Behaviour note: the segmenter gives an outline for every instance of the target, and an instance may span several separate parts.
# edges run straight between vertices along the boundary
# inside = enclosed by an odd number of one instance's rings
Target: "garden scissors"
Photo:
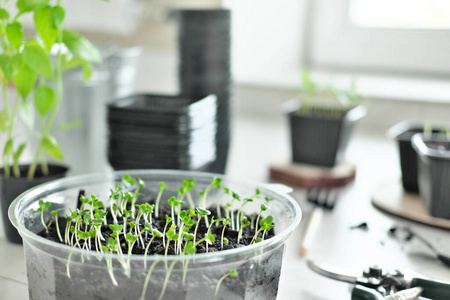
[[[402,272],[397,270],[392,273],[387,272],[377,266],[370,267],[359,274],[353,274],[347,271],[330,266],[317,264],[309,259],[307,263],[310,269],[324,276],[337,280],[354,284],[351,300],[409,300],[418,299],[419,296],[435,300],[446,300],[450,299],[450,282],[432,279],[411,271],[407,272]]]

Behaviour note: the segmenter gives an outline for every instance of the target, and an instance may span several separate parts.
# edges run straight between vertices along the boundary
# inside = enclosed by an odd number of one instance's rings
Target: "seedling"
[[[262,231],[263,231],[263,235],[261,239],[262,240],[264,240],[264,237],[266,233],[267,232],[273,228],[274,228],[273,221],[273,217],[270,215],[260,221],[260,229],[257,231],[256,232],[252,240],[251,244],[252,244],[259,241],[256,241],[258,234]]]
[[[167,188],[165,186],[164,182],[161,182],[159,183],[160,189],[157,196],[155,203],[155,217],[159,217],[159,205],[160,201],[163,191],[167,190]]]
[[[165,224],[162,216],[156,219],[156,209],[160,205],[147,203],[135,204],[139,195],[136,189],[143,188],[143,184],[128,177],[124,177],[122,184],[116,184],[109,197],[109,202],[105,210],[103,202],[95,196],[83,197],[81,206],[82,210],[77,209],[66,216],[67,221],[64,239],[58,234],[60,241],[71,246],[103,253],[117,253],[121,258],[116,258],[124,269],[127,276],[131,276],[131,256],[139,248],[144,256],[144,267],[147,268],[147,255],[164,252],[164,256],[173,255],[195,255],[198,251],[209,252],[209,248],[219,237],[218,230],[221,230],[220,250],[224,250],[224,244],[230,242],[226,235],[237,236],[236,243],[246,245],[256,243],[267,237],[267,233],[274,227],[272,216],[262,217],[262,213],[269,208],[265,205],[269,200],[262,198],[258,189],[251,198],[242,198],[236,193],[224,188],[224,195],[231,195],[231,199],[227,205],[225,212],[228,218],[219,218],[210,211],[200,206],[181,210],[183,199],[192,191],[195,181],[187,178],[179,189],[177,198],[171,197],[167,200],[170,207],[170,212],[164,206]],[[247,204],[257,199],[263,201],[259,214],[254,214],[251,218],[243,213]],[[214,179],[201,195],[201,204],[206,195],[213,188],[220,188],[220,180]],[[252,239],[243,238],[244,228],[252,225],[257,220]],[[170,266],[166,265],[167,274],[160,296],[162,298],[171,271],[178,260],[174,260]],[[112,259],[107,258],[106,262],[111,280],[116,284],[112,267]],[[181,260],[183,267],[183,281],[184,283],[190,259]],[[48,204],[41,199],[39,209],[41,213],[41,221],[44,225],[43,212]],[[162,197],[162,191],[167,188],[162,183],[156,202],[160,201]],[[234,203],[243,199],[239,208],[236,212],[232,210]],[[146,277],[147,284],[151,273],[156,264],[157,260],[152,265]],[[56,230],[59,230],[57,221],[58,211],[54,211]],[[218,287],[225,277],[233,276],[229,273],[219,280]],[[143,296],[148,285],[144,285]],[[54,228],[47,225],[47,229],[54,230]],[[122,257],[127,252],[127,260]],[[205,223],[199,226],[204,217]],[[201,243],[205,243],[205,247],[200,247]],[[224,208],[219,206],[218,212]],[[132,214],[135,207],[135,215]],[[68,268],[68,276],[71,276]]]
[[[223,246],[225,239],[224,235],[226,226],[231,222],[231,219],[227,218],[226,219],[222,219],[223,229],[222,228],[221,243],[221,249],[223,249]]]
[[[242,236],[242,234],[243,228],[244,228],[250,225],[250,221],[244,216],[241,220],[241,224],[238,235],[237,241],[238,245]]]
[[[42,212],[40,216],[41,222],[46,232],[47,234],[48,232],[48,228],[44,221],[43,215],[45,211],[49,208],[50,208],[51,204],[50,202],[46,202],[43,200],[39,200],[39,206],[38,211]]]
[[[52,211],[51,212],[52,215],[54,215],[56,230],[57,228],[57,234],[60,241],[60,242],[64,242],[63,241],[60,231],[58,221],[58,213],[64,209],[62,208]]]
[[[215,291],[215,297],[217,297],[218,292],[220,288],[222,281],[228,277],[237,277],[238,274],[236,269],[231,269],[229,272],[221,277],[218,282]]]
[[[204,215],[206,222],[208,219],[207,220],[207,216],[211,214],[211,212],[210,211],[205,209],[201,207],[197,207],[196,210],[197,216],[198,214],[197,221],[194,232],[194,243],[195,245],[195,240],[197,235],[198,227],[200,223],[202,215],[203,217]],[[205,223],[207,224],[209,223]],[[209,225],[205,225],[207,226]]]

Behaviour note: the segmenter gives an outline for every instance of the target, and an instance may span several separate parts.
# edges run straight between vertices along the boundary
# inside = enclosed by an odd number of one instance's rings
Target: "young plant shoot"
[[[140,194],[144,185],[143,181],[124,176],[121,183],[115,185],[104,203],[99,196],[80,197],[80,208],[69,209],[70,213],[63,217],[58,215],[62,209],[50,212],[53,216],[51,224],[45,222],[44,213],[52,204],[40,199],[38,208],[43,228],[43,237],[52,235],[60,242],[69,246],[89,251],[94,251],[105,254],[117,254],[121,258],[116,258],[128,277],[131,273],[131,255],[144,255],[144,268],[147,269],[147,259],[149,255],[160,255],[162,260],[154,260],[147,274],[149,276],[158,261],[165,261],[168,275],[179,261],[183,266],[183,283],[186,278],[190,259],[173,260],[169,267],[164,257],[171,255],[186,256],[244,246],[259,242],[273,235],[273,217],[263,215],[269,209],[267,205],[268,200],[261,197],[259,190],[249,198],[245,198],[224,187],[224,195],[230,195],[231,199],[224,207],[215,205],[209,210],[205,208],[207,195],[214,188],[221,189],[221,180],[215,177],[205,190],[200,193],[199,199],[188,200],[196,182],[189,178],[183,181],[183,185],[177,188],[167,187],[163,182],[159,182],[159,191],[151,191],[152,198],[139,198],[149,196]],[[113,270],[113,258],[109,257],[105,260],[112,283],[118,285]],[[260,200],[260,211],[248,215],[246,211],[250,209],[249,203]],[[224,279],[237,276],[236,270],[231,270],[219,280],[216,289],[216,296]],[[60,232],[60,218],[65,222],[65,230]],[[177,194],[164,200],[163,193],[167,189],[169,195]],[[233,211],[233,205],[239,201],[240,205],[237,211]],[[226,218],[217,216],[220,211],[225,212]],[[149,278],[147,278],[143,292],[145,296]],[[159,207],[162,200],[167,201],[168,205]],[[198,200],[199,206],[193,207],[194,200]],[[164,295],[165,283],[160,296]],[[67,262],[67,274],[70,274]],[[251,229],[256,221],[255,228]],[[229,244],[228,248],[223,246]],[[184,199],[188,199],[185,204]]]

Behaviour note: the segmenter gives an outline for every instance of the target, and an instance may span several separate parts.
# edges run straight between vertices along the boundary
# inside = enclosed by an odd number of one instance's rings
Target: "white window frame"
[[[413,75],[445,77],[450,76],[450,30],[389,29],[367,28],[357,27],[350,23],[348,9],[350,0],[309,0],[309,10],[310,18],[307,34],[305,62],[309,68],[328,69],[342,71],[359,71],[408,75]]]

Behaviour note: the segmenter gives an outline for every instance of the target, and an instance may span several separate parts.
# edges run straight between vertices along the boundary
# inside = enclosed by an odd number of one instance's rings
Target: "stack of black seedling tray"
[[[216,136],[217,158],[208,170],[218,173],[224,173],[227,159],[230,140],[231,106],[232,88],[231,61],[231,14],[229,9],[187,9],[175,11],[178,21],[178,52],[180,93],[184,95],[195,96],[209,94],[215,94],[217,98],[217,132]]]
[[[216,96],[212,95],[197,98],[182,96],[173,96],[142,94],[138,94],[118,100],[108,105],[108,118],[109,138],[108,155],[111,166],[116,170],[125,169],[167,169],[204,170],[216,159],[216,147],[215,143],[216,127]]]

